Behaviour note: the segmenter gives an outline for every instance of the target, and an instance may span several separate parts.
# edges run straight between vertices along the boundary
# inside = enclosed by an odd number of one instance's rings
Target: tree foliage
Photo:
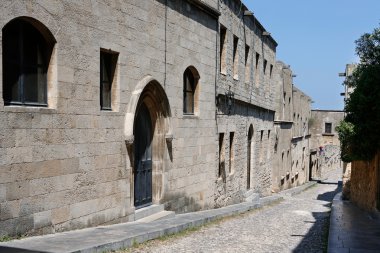
[[[354,125],[349,122],[342,120],[339,125],[335,128],[338,133],[341,145],[341,157],[342,161],[347,162],[351,162],[353,158],[352,157],[352,151],[351,153],[352,148],[351,144],[353,136],[354,136]]]
[[[360,58],[360,62],[352,75],[346,79],[345,84],[355,89],[350,96],[345,105],[346,116],[345,121],[346,125],[340,125],[337,130],[340,136],[345,136],[346,140],[342,140],[342,156],[349,160],[369,160],[373,157],[377,150],[380,150],[380,28],[376,28],[372,33],[367,33],[361,36],[356,42],[356,52]],[[347,130],[352,131],[347,136]]]

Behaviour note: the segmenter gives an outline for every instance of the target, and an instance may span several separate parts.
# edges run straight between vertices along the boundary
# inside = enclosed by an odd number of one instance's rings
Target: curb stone
[[[46,252],[69,253],[81,253],[104,252],[132,247],[135,243],[141,243],[164,236],[174,234],[190,228],[197,227],[222,218],[240,214],[266,206],[283,200],[286,195],[295,195],[307,189],[316,184],[316,182],[312,182],[289,190],[284,191],[279,194],[261,198],[255,201],[245,202],[224,207],[217,209],[206,210],[192,213],[178,214],[171,218],[144,223],[132,222],[98,227],[41,236],[32,237],[23,239],[0,243],[0,252]]]
[[[299,194],[304,191],[312,187],[317,184],[318,184],[318,181],[310,181],[312,182],[308,182],[300,186],[289,189],[279,192],[280,195],[287,196],[293,196]]]

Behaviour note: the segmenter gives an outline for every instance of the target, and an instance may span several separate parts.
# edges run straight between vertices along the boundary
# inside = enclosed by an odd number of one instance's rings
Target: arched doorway
[[[171,165],[172,153],[171,146],[172,136],[170,118],[171,118],[170,105],[163,87],[154,79],[150,76],[147,76],[136,85],[127,108],[124,133],[126,142],[129,161],[126,167],[130,166],[131,179],[130,190],[133,194],[131,197],[131,204],[137,209],[153,204],[159,204],[164,192],[164,174]]]
[[[247,189],[250,189],[251,187],[251,176],[252,158],[252,145],[253,131],[253,127],[254,126],[250,125],[248,133],[247,151]]]
[[[149,205],[152,203],[152,139],[153,135],[152,128],[152,122],[151,118],[150,113],[145,103],[142,103],[138,109],[137,115],[135,120],[134,129],[135,136],[134,147],[135,160],[134,167],[134,203],[135,207],[141,207]]]

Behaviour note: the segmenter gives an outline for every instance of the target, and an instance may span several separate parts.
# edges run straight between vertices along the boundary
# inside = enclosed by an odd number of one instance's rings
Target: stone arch
[[[164,169],[166,161],[165,159],[166,149],[169,153],[169,157],[171,157],[171,141],[172,141],[171,112],[168,99],[164,90],[160,83],[150,76],[147,76],[140,81],[136,86],[133,92],[129,103],[127,109],[125,120],[124,134],[129,156],[131,169],[131,193],[134,192],[134,181],[133,183],[135,169],[134,160],[134,153],[135,135],[134,128],[139,110],[142,105],[146,106],[149,112],[152,124],[152,204],[159,203],[163,193],[164,185]],[[134,201],[132,196],[131,202],[133,205]]]

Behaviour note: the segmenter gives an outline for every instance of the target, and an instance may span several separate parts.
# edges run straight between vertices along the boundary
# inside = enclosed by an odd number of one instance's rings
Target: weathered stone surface
[[[0,99],[0,204],[4,212],[0,213],[0,234],[31,233],[42,233],[86,227],[117,221],[134,219],[135,167],[135,145],[142,136],[136,136],[135,121],[142,103],[148,108],[152,124],[152,204],[160,204],[179,213],[211,208],[243,201],[248,190],[262,196],[271,195],[272,175],[275,168],[274,158],[276,101],[275,56],[277,44],[271,36],[263,37],[264,29],[254,17],[243,17],[237,0],[203,0],[201,6],[195,1],[132,0],[117,2],[91,1],[77,2],[62,0],[47,2],[31,1],[27,3],[5,0],[1,5],[0,27],[4,27],[12,19],[28,16],[40,22],[39,29],[51,31],[44,35],[57,42],[54,46],[47,73],[47,107],[4,105],[3,95]],[[111,111],[100,109],[100,51],[112,52],[118,55],[111,91]],[[194,93],[194,114],[184,114],[184,71],[189,68],[197,81]],[[218,11],[221,15],[219,21],[227,29],[225,55],[226,70],[219,73],[220,54]],[[224,175],[219,175],[219,159],[218,136],[224,132]],[[234,93],[231,109],[225,102],[228,90]],[[252,134],[250,148],[247,143],[250,129]],[[240,29],[244,18],[245,29]],[[256,52],[260,55],[256,64]],[[0,85],[0,95],[4,93]],[[238,39],[235,47],[234,38]]]
[[[351,164],[350,194],[350,200],[356,204],[360,207],[366,210],[375,210],[380,207],[380,152],[370,161],[353,161]]]
[[[293,75],[289,66],[281,62],[277,62],[274,69],[275,88],[277,105],[275,119],[275,133],[274,156],[272,175],[272,190],[276,192],[282,190],[303,184],[309,180],[309,159],[310,155],[309,144],[310,139],[308,123],[310,117],[311,98],[297,88],[293,84]]]

